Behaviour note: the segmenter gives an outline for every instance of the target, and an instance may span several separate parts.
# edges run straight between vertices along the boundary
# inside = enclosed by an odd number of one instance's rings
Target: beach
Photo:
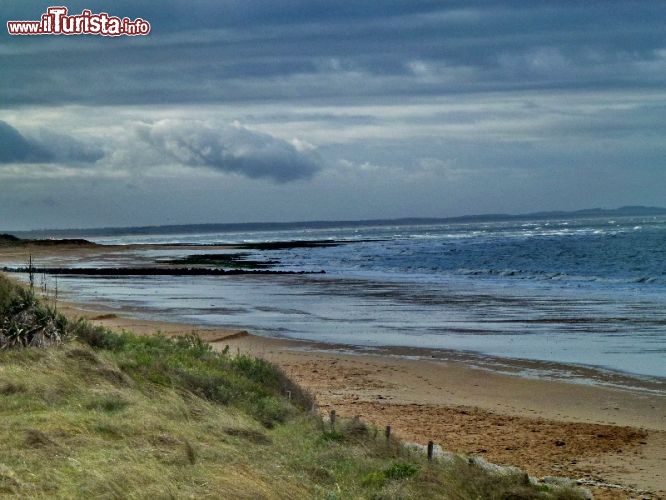
[[[535,476],[570,477],[593,491],[596,498],[662,498],[666,496],[666,392],[663,379],[580,365],[534,359],[516,359],[460,350],[398,345],[354,345],[350,343],[266,336],[233,323],[233,304],[205,304],[188,315],[178,315],[171,308],[189,299],[172,277],[158,283],[169,290],[170,298],[155,302],[159,290],[148,276],[131,282],[105,278],[77,278],[71,281],[79,286],[67,288],[66,275],[58,279],[59,295],[55,298],[54,277],[49,276],[46,297],[69,317],[83,317],[97,325],[144,334],[182,335],[195,333],[218,349],[251,354],[272,361],[316,397],[318,411],[348,417],[360,416],[383,432],[386,426],[406,441],[424,444],[431,440],[445,450],[480,457],[492,463],[518,466]],[[165,255],[231,251],[228,245],[187,246],[173,245],[90,245],[70,243],[62,245],[9,245],[0,247],[0,264],[13,266],[24,265],[30,255],[38,265],[118,268],[146,267],[169,269],[169,264],[158,260]],[[251,274],[234,276],[231,291],[254,289],[257,295],[273,292],[273,282],[286,279],[280,275],[258,278]],[[293,294],[284,299],[287,304],[308,287],[307,276],[288,279]],[[216,325],[182,320],[213,308],[222,311],[215,316]],[[125,297],[128,282],[151,301]],[[363,318],[348,318],[348,331],[363,327]],[[321,296],[320,304],[336,299],[329,286]],[[114,301],[96,292],[105,288],[115,290]],[[340,281],[340,286],[362,287],[366,282]],[[369,283],[392,300],[387,288]],[[336,325],[322,323],[322,331]],[[268,313],[266,307],[250,314]],[[295,311],[287,310],[284,317],[292,317]],[[424,326],[417,323],[412,326],[415,331]],[[351,302],[358,298],[343,296]],[[190,287],[196,290],[197,280]],[[267,300],[279,299],[268,295]]]
[[[260,337],[244,331],[136,319],[106,311],[84,309],[70,304],[62,310],[70,315],[86,317],[95,324],[138,333],[172,335],[197,334],[221,351],[228,345],[231,353],[242,352],[265,358],[276,364],[316,396],[319,411],[326,413],[334,409],[339,416],[359,416],[383,429],[389,424],[393,432],[408,441],[424,444],[431,440],[446,450],[480,456],[493,463],[519,466],[534,476],[558,476],[579,479],[593,491],[596,498],[663,498],[666,494],[666,397],[662,394],[498,373],[458,361],[439,362],[403,356],[399,349],[373,354],[338,346]]]

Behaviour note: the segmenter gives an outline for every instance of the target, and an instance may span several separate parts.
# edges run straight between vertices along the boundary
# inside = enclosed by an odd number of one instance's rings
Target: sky
[[[0,231],[172,224],[433,217],[642,205],[666,206],[666,3],[662,0],[513,1],[353,0],[161,0],[69,1],[64,4],[72,15],[83,10],[148,21],[152,28],[147,36],[46,35],[10,36],[4,26],[8,20],[39,20],[52,3],[35,0],[2,0],[0,10]]]

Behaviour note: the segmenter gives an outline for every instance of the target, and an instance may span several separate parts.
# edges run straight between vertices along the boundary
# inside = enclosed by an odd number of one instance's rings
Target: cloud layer
[[[467,2],[443,2],[408,0],[373,3],[342,0],[334,3],[309,0],[280,2],[199,0],[194,2],[115,2],[111,14],[149,20],[154,26],[150,36],[107,41],[98,37],[10,37],[5,32],[0,39],[0,86],[4,86],[4,105],[68,103],[103,104],[141,104],[233,102],[251,100],[329,99],[342,96],[371,97],[430,96],[439,94],[533,89],[630,88],[634,86],[661,88],[666,78],[666,42],[663,37],[666,5],[658,0],[635,2],[577,2],[491,0],[472,6]],[[3,19],[38,19],[42,12],[34,2],[4,3],[0,8]],[[69,3],[70,12],[110,10],[107,3],[95,0]]]
[[[311,178],[320,168],[313,153],[303,150],[299,151],[296,146],[267,134],[254,132],[238,124],[213,126],[200,121],[162,120],[149,125],[145,124],[137,127],[138,136],[159,152],[165,154],[168,158],[181,164],[196,167],[207,167],[223,172],[240,174],[253,179],[267,178],[280,182]]]
[[[145,224],[231,221],[443,216],[483,212],[517,212],[636,204],[666,205],[662,186],[666,185],[666,3],[661,0],[621,1],[489,0],[473,3],[462,0],[388,0],[380,2],[305,0],[194,0],[189,2],[73,0],[66,4],[73,14],[85,9],[151,22],[149,37],[45,36],[11,36],[0,30],[0,220],[11,220],[15,226]],[[39,19],[49,2],[0,2],[2,20]]]

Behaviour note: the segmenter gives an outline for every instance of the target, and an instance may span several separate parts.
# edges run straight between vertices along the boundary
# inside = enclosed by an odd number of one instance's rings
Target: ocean
[[[99,236],[90,239],[107,244],[159,243],[210,244],[326,240],[342,245],[245,251],[255,260],[270,261],[270,269],[296,271],[322,271],[326,274],[92,278],[58,276],[58,289],[72,300],[132,311],[138,317],[203,325],[241,328],[260,335],[306,340],[371,349],[391,346],[492,357],[501,360],[526,360],[552,363],[558,366],[583,367],[653,379],[666,379],[666,216],[630,216],[426,224],[341,225],[337,227],[306,227],[188,233]],[[196,250],[185,245],[170,249],[135,249],[123,257],[123,266],[132,261],[144,263],[208,253],[236,253],[240,251]],[[112,258],[91,262],[65,262],[69,265],[118,265]]]

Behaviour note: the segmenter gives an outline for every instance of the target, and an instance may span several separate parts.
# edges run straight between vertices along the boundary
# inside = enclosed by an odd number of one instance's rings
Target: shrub
[[[18,286],[0,274],[0,348],[11,348],[33,346],[44,346],[56,343],[60,343],[67,334],[67,319],[53,308],[44,305],[38,301],[32,290]]]

